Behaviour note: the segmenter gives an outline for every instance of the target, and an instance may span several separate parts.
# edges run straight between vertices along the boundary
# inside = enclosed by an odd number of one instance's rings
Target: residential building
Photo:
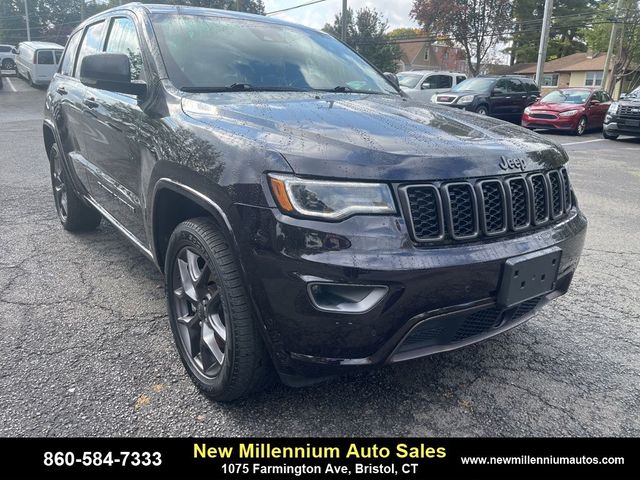
[[[423,70],[441,70],[461,72],[466,72],[466,63],[464,51],[459,48],[435,42],[415,41],[402,40],[397,42],[402,52],[402,56],[398,64],[398,71]]]

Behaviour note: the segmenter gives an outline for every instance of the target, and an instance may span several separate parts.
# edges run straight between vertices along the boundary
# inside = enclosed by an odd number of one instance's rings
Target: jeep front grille
[[[473,240],[482,237],[492,237],[525,231],[566,216],[572,206],[571,188],[567,172],[564,167],[556,170],[496,178],[410,185],[400,187],[401,199],[413,239],[419,243],[430,243]]]

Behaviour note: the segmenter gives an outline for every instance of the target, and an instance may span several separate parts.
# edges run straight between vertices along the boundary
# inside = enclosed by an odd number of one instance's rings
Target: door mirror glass
[[[424,82],[422,85],[421,89],[424,90],[426,90],[436,88],[430,84],[432,83],[427,82]]]
[[[492,92],[493,95],[500,95],[505,93],[505,91],[503,88],[499,87],[494,87],[493,91]]]
[[[129,58],[126,54],[100,53],[85,56],[82,60],[80,71],[80,79],[83,84],[94,88],[121,93],[131,94],[141,96],[146,93],[146,84],[139,82],[131,82],[131,67]]]

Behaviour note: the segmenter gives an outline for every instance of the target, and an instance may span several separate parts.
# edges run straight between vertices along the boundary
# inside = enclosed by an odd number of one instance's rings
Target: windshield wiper
[[[384,92],[368,90],[354,89],[348,86],[344,85],[340,85],[333,88],[326,88],[328,89],[321,88],[312,89],[315,91],[329,92],[346,93],[362,93],[367,94],[382,95],[391,94],[391,92]]]

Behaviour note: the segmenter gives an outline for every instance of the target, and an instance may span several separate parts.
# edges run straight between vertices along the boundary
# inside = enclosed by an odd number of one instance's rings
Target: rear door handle
[[[61,95],[66,95],[68,93],[66,89],[63,87],[59,87],[55,90]]]
[[[98,102],[96,102],[94,97],[89,97],[91,98],[85,98],[83,103],[89,108],[93,109],[98,108],[99,105]]]

